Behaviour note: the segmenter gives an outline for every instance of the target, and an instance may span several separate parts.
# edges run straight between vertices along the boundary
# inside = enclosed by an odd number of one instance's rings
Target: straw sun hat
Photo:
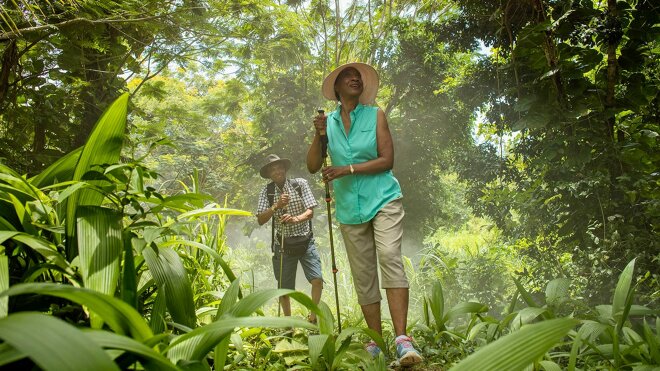
[[[327,75],[322,84],[322,93],[325,98],[329,100],[337,101],[334,86],[336,80],[339,74],[345,69],[349,67],[353,67],[360,73],[363,84],[363,91],[359,98],[360,103],[367,105],[371,105],[375,104],[375,100],[379,84],[379,79],[376,70],[370,65],[363,63],[356,62],[354,63],[348,63],[340,66]]]

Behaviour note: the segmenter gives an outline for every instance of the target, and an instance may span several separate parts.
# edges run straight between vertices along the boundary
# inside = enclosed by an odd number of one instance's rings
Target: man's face
[[[283,163],[277,163],[270,166],[268,171],[269,175],[269,178],[273,181],[277,183],[280,183],[284,181],[286,177],[286,169]]]

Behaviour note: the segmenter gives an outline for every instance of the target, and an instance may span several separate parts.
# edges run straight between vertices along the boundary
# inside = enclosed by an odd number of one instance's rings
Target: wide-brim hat
[[[360,73],[363,84],[363,91],[359,99],[360,103],[367,105],[374,105],[379,85],[379,79],[378,74],[374,68],[366,63],[355,62],[345,64],[338,67],[325,77],[322,86],[322,94],[327,100],[337,101],[334,86],[338,75],[345,69],[351,67],[355,68]]]
[[[269,167],[277,163],[281,163],[284,164],[286,170],[288,171],[291,165],[291,161],[290,160],[285,158],[281,158],[278,156],[274,154],[269,154],[266,158],[266,164],[261,167],[260,172],[261,177],[265,178],[269,178],[268,171]]]

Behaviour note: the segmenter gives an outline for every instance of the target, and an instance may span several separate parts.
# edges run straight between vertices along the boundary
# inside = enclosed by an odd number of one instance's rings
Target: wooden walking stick
[[[325,199],[327,208],[328,220],[328,226],[330,247],[331,251],[332,269],[334,285],[336,307],[338,327],[338,332],[341,333],[341,322],[339,298],[338,294],[337,275],[338,270],[336,264],[332,227],[331,206],[331,201],[332,201],[328,182],[325,182]],[[327,167],[327,154],[328,138],[325,130],[320,132],[321,154],[323,161],[323,167]],[[324,110],[319,109],[318,112],[320,115],[324,115]]]

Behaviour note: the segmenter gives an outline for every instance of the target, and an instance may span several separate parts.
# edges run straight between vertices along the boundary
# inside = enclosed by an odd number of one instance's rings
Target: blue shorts
[[[320,258],[317,251],[313,237],[310,241],[309,246],[305,254],[301,256],[282,255],[283,259],[280,261],[279,244],[274,245],[275,252],[272,258],[275,279],[279,281],[280,275],[280,263],[282,266],[282,279],[281,286],[278,282],[278,288],[283,288],[295,290],[295,285],[298,261],[301,263],[306,279],[310,282],[315,279],[322,279],[322,274]]]

